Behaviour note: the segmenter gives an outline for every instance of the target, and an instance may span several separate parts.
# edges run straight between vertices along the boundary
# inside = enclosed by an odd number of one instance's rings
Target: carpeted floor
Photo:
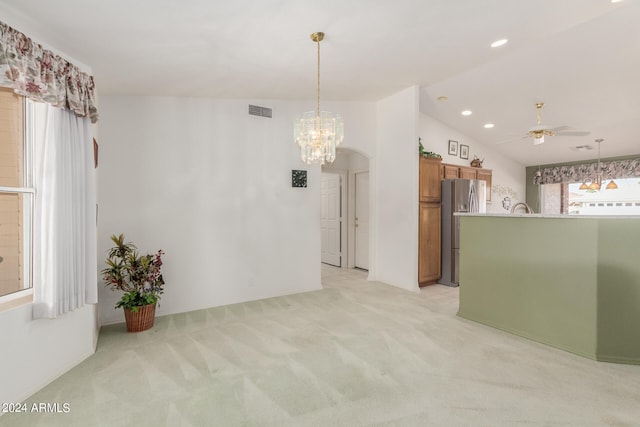
[[[6,414],[0,418],[0,425],[7,426],[441,426],[640,426],[640,366],[618,365],[592,361],[456,317],[459,290],[438,285],[428,287],[415,294],[379,283],[366,281],[366,272],[322,266],[324,290],[157,318],[153,330],[129,335],[121,324],[102,328],[96,354],[28,399],[27,406],[35,402],[67,403],[69,412],[50,414]]]

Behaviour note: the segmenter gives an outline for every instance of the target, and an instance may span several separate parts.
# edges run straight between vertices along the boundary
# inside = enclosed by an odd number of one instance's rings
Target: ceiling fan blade
[[[588,131],[558,131],[560,132],[555,132],[555,136],[586,136],[590,134],[590,132]]]
[[[559,126],[553,128],[547,129],[548,131],[553,132],[557,132],[572,129],[570,126]]]
[[[519,138],[510,138],[505,140],[499,141],[494,144],[498,145],[504,144],[508,143],[521,142],[532,137],[528,134],[527,134],[525,135],[524,135]]]

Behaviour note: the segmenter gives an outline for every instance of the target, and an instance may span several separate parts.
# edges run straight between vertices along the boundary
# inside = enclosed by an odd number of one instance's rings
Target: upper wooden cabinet
[[[491,199],[492,171],[493,170],[447,164],[442,164],[441,171],[441,175],[442,179],[455,179],[455,178],[484,180],[486,183],[486,201],[490,203]]]
[[[477,169],[472,167],[466,167],[460,166],[459,169],[459,178],[466,179],[477,179],[477,172],[476,174]]]
[[[443,164],[443,174],[442,178],[445,179],[455,179],[459,177],[459,167],[455,165]]]
[[[419,175],[420,179],[419,184],[419,202],[440,202],[441,198],[440,170],[441,168],[441,159],[428,158],[420,157],[420,168]]]

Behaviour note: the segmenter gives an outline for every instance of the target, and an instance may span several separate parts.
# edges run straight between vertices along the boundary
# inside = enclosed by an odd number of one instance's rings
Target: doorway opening
[[[369,236],[369,159],[356,151],[342,148],[338,150],[336,160],[331,164],[322,166],[321,186],[321,262],[327,264],[344,268],[357,268],[363,270],[369,270],[370,241]]]

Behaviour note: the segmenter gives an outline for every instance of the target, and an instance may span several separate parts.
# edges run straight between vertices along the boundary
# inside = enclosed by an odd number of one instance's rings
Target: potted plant
[[[107,266],[102,272],[105,285],[115,291],[125,292],[114,308],[123,308],[128,332],[140,332],[151,328],[154,322],[156,306],[162,295],[164,282],[161,272],[163,250],[158,250],[156,254],[139,255],[136,247],[132,242],[125,243],[123,233],[118,236],[112,234],[111,239],[115,246],[110,249],[106,261]]]

